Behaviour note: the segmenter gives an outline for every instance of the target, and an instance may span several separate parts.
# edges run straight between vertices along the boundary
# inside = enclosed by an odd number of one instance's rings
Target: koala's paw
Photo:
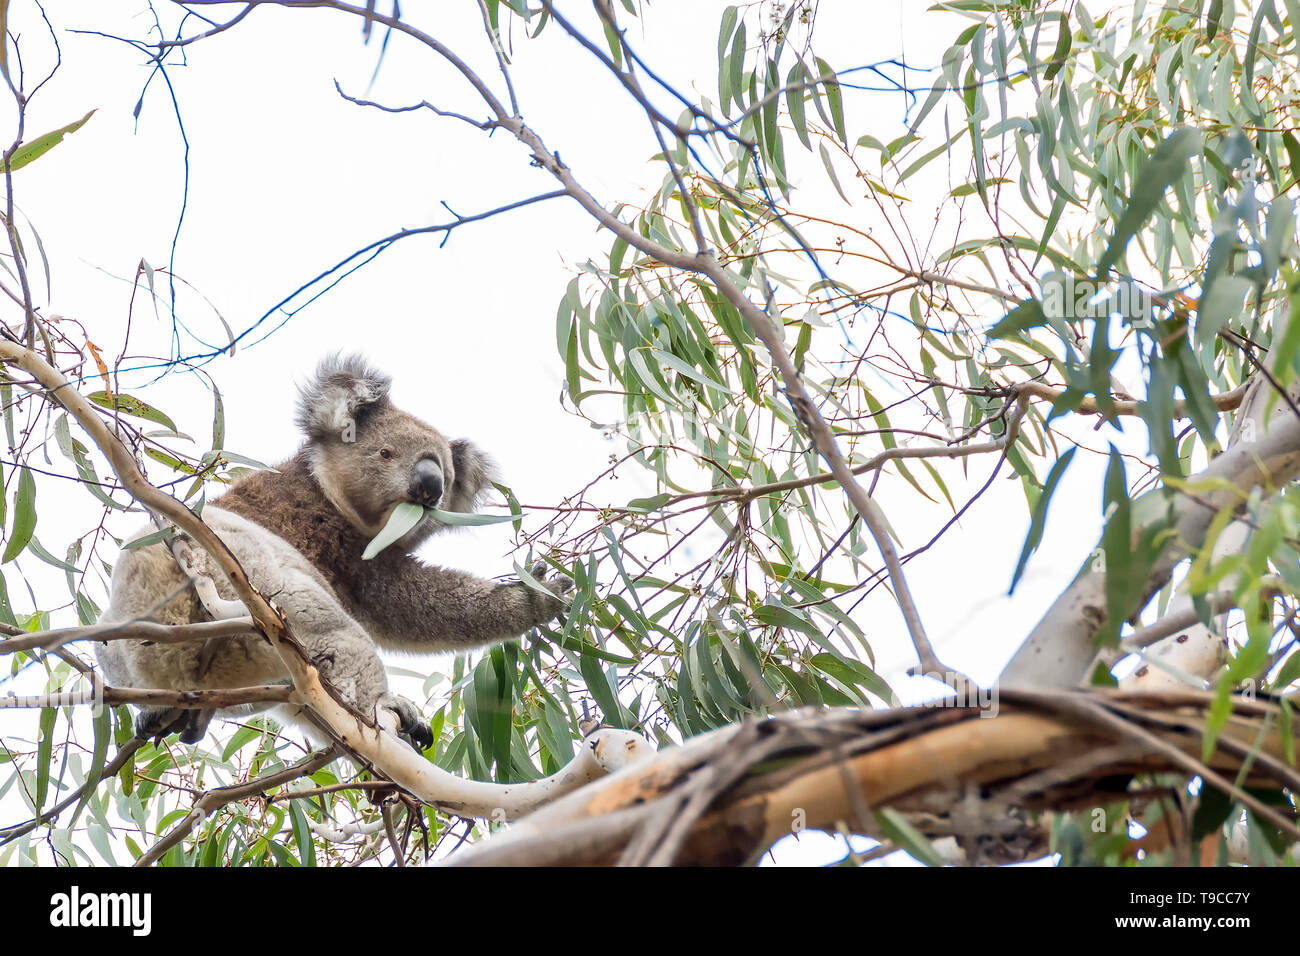
[[[429,724],[415,704],[405,698],[391,694],[385,694],[376,703],[376,718],[380,709],[388,709],[398,718],[398,735],[416,750],[422,752],[433,744],[433,736]]]
[[[135,725],[135,737],[142,740],[158,739],[183,729],[184,711],[178,708],[165,708],[161,709],[141,709],[136,716]]]
[[[550,566],[542,562],[536,562],[529,569],[530,575],[550,591],[555,597],[549,598],[523,582],[519,582],[517,586],[524,589],[527,594],[533,614],[530,627],[550,621],[568,606],[567,594],[573,589],[573,583],[570,578],[560,575],[546,576]]]
[[[198,743],[205,735],[214,711],[197,709],[162,708],[160,709],[144,709],[139,712],[135,725],[137,738],[144,740],[158,739],[178,732],[183,743]]]

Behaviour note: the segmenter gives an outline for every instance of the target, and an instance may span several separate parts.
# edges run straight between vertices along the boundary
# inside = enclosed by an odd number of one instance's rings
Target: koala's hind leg
[[[410,701],[388,692],[386,674],[374,646],[359,625],[349,619],[347,626],[326,630],[299,628],[291,618],[290,624],[313,665],[317,667],[321,676],[347,702],[369,717],[378,719],[380,710],[392,711],[397,720],[397,734],[418,750],[423,750],[433,743],[431,729],[416,705]]]
[[[292,630],[312,664],[318,668],[322,677],[337,690],[342,698],[368,716],[376,718],[379,709],[391,710],[397,718],[399,735],[420,750],[432,743],[431,731],[416,706],[403,698],[388,693],[386,672],[373,643],[363,629],[311,575],[287,568],[283,576],[284,591],[272,598],[283,610]]]

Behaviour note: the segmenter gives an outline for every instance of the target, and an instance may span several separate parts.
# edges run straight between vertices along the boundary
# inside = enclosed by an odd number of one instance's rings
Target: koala
[[[421,748],[432,743],[429,727],[413,704],[390,693],[377,647],[428,653],[467,650],[515,638],[560,613],[569,581],[561,576],[542,580],[550,595],[517,581],[503,583],[424,563],[411,553],[445,525],[427,514],[409,533],[368,561],[361,554],[400,503],[412,502],[446,511],[472,512],[490,485],[494,464],[467,439],[448,440],[431,425],[395,407],[389,400],[390,379],[355,355],[325,359],[300,392],[296,419],[307,439],[296,455],[276,467],[241,478],[202,512],[203,521],[231,548],[254,586],[280,609],[320,674],[349,702],[369,716],[384,708],[395,713],[402,737]],[[95,646],[104,675],[112,685],[181,690],[231,688],[289,680],[277,651],[256,635],[173,644],[134,640],[106,641]],[[212,619],[165,543],[123,549],[113,572],[104,624],[145,620],[177,625]],[[185,743],[201,740],[213,716],[240,716],[265,708],[252,705],[224,710],[142,708],[136,728],[143,738],[177,731]],[[236,598],[228,580],[201,549],[195,548],[201,567],[225,600]],[[293,708],[279,707],[278,717],[295,723]],[[155,531],[151,525],[133,536],[132,541]]]

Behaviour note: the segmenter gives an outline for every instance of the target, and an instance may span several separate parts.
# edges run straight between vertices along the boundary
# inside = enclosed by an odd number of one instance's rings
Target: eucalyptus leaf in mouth
[[[517,520],[517,515],[493,515],[473,513],[452,512],[430,507],[425,507],[412,502],[403,502],[395,507],[384,527],[367,545],[362,556],[363,560],[369,560],[411,531],[426,514],[447,526],[481,526],[501,523]]]
[[[370,560],[387,547],[404,536],[418,524],[424,516],[425,510],[423,506],[410,502],[403,502],[395,507],[384,527],[367,545],[362,556],[363,560]]]

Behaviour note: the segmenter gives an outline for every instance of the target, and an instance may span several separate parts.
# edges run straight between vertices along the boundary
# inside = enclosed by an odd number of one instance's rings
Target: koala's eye
[[[392,451],[386,448],[380,450],[379,455],[384,460],[390,460],[394,457]]]

